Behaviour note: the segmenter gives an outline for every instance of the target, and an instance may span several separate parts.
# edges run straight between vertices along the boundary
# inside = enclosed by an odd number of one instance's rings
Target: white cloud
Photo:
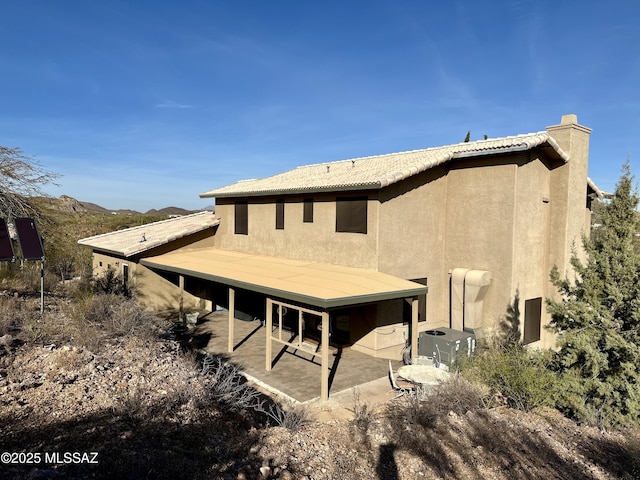
[[[155,107],[158,108],[184,109],[191,109],[196,107],[194,106],[189,104],[185,104],[177,102],[170,100],[166,100],[164,101],[156,104]]]

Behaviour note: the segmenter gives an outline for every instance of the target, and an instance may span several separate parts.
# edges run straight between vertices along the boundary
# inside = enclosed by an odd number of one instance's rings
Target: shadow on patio
[[[319,351],[315,357],[307,350],[292,348],[273,342],[272,371],[265,371],[266,334],[265,329],[259,320],[249,321],[235,320],[234,329],[234,352],[227,352],[228,334],[228,311],[216,311],[200,318],[196,329],[192,334],[193,342],[201,342],[194,346],[210,353],[224,354],[246,374],[259,384],[302,403],[320,399],[321,369]],[[337,347],[332,345],[329,350],[329,394],[330,398],[337,393],[388,376],[388,360],[369,356],[346,347]],[[397,360],[395,368],[401,364]]]

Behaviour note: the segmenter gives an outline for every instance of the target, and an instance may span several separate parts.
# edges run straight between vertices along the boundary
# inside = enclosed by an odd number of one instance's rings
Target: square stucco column
[[[327,401],[329,397],[329,372],[328,368],[329,362],[329,313],[325,311],[322,314],[321,350],[321,401]]]
[[[411,363],[413,364],[418,355],[418,297],[413,297],[411,301],[412,310],[411,321]]]
[[[234,328],[235,306],[235,290],[229,286],[228,295],[228,303],[229,307],[228,312],[229,312],[228,323],[228,332],[229,330],[228,339],[228,352],[233,352],[234,346]]]
[[[273,308],[273,304],[271,299],[267,297],[266,302],[266,343],[265,366],[265,371],[271,371],[272,367],[272,341],[271,337],[273,320],[273,314],[272,316]]]

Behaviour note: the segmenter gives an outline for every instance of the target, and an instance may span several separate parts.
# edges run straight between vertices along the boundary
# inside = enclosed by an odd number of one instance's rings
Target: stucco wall
[[[314,212],[313,223],[303,223],[303,196],[268,197],[248,199],[248,235],[239,235],[234,233],[234,205],[231,199],[219,199],[216,203],[216,214],[221,220],[217,235],[217,248],[274,256],[278,256],[357,267],[376,269],[377,263],[378,201],[370,197],[368,204],[368,223],[367,234],[336,232],[336,195],[314,195],[308,197],[314,199]],[[285,199],[284,230],[275,230],[275,201],[280,198]]]
[[[491,271],[492,281],[482,304],[486,333],[518,311],[521,329],[524,319],[524,303],[528,298],[546,297],[549,286],[550,244],[554,239],[551,228],[552,178],[561,162],[548,160],[540,151],[497,156],[492,159],[470,159],[456,162],[449,171],[444,169],[413,177],[409,182],[389,187],[380,196],[379,270],[405,278],[428,278],[427,324],[420,324],[420,330],[449,325],[450,273],[455,267]]]
[[[380,196],[380,220],[378,270],[386,273],[407,279],[428,278],[427,313],[427,323],[420,323],[420,330],[445,326],[443,306],[448,303],[448,276],[443,253],[445,244],[447,197],[447,186],[446,169],[436,168],[384,189]]]
[[[93,270],[94,276],[103,276],[110,265],[122,279],[123,263],[129,266],[129,286],[134,292],[136,299],[146,308],[156,311],[177,310],[180,304],[180,291],[177,278],[166,279],[131,259],[94,252],[93,257]],[[202,301],[198,298],[185,292],[183,299],[183,308],[188,309],[197,309],[202,307]]]
[[[517,163],[520,159],[514,156],[502,156],[499,162],[492,164],[485,160],[481,163],[476,160],[461,161],[447,176],[447,185],[448,191],[446,237],[444,248],[445,266],[448,271],[458,268],[491,271],[492,283],[488,289],[484,300],[483,317],[486,325],[504,316],[510,302],[512,286],[512,274],[514,262],[514,241],[516,193]],[[447,304],[444,309],[446,318],[450,315]]]

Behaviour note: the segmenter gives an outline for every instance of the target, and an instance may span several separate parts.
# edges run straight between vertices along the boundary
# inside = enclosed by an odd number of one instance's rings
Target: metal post
[[[40,278],[41,294],[41,302],[40,311],[42,315],[44,311],[44,261],[41,261],[41,270],[40,274],[41,280]]]

